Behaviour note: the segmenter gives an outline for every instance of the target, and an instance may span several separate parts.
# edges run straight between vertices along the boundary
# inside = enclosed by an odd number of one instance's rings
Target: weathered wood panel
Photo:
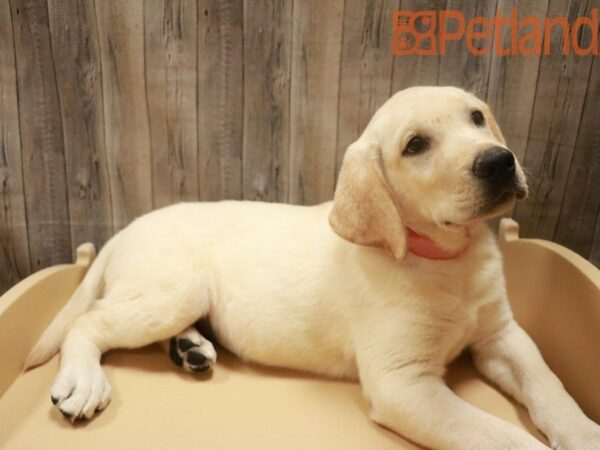
[[[575,54],[563,55],[562,50],[563,35],[560,27],[554,27],[551,31],[552,51],[551,55],[543,55],[541,59],[534,105],[524,161],[526,167],[530,175],[529,179],[530,195],[526,201],[519,204],[515,211],[515,218],[520,224],[523,235],[551,239],[553,238],[560,211],[582,112],[592,61],[591,57],[581,57]],[[553,17],[562,13],[566,15],[570,24],[579,16],[590,14],[591,1],[573,2],[566,0],[551,0],[548,11],[548,16]],[[587,46],[591,37],[588,27],[583,29],[582,42]]]
[[[123,227],[136,217],[152,209],[152,190],[150,145],[147,104],[146,99],[144,64],[143,2],[127,2],[115,0],[95,1],[100,44],[106,137],[113,217],[115,231]]]
[[[467,49],[465,39],[449,41],[445,49],[445,54],[440,59],[438,84],[443,86],[450,85],[457,86],[472,92],[481,98],[485,98],[489,77],[491,61],[491,50],[483,55],[476,55]],[[497,0],[490,0],[479,2],[467,0],[447,0],[447,8],[451,10],[460,10],[464,16],[465,23],[475,17],[494,17],[496,10]],[[446,25],[449,33],[455,32],[457,28],[457,21],[449,19]]]
[[[600,212],[596,218],[596,223],[594,233],[592,240],[592,246],[589,258],[592,263],[598,267],[600,267]]]
[[[198,151],[196,102],[197,92],[196,74],[197,70],[197,15],[196,2],[192,0],[149,0],[144,3],[145,62],[146,94],[148,106],[152,165],[153,205],[159,207],[186,200],[195,200],[198,196]]]
[[[64,139],[71,239],[74,247],[83,242],[90,241],[99,247],[110,238],[113,232],[111,201],[105,140],[104,113],[100,54],[94,4],[93,0],[48,0],[52,48],[56,72]]]
[[[531,120],[541,55],[532,55],[525,57],[519,54],[515,55],[500,55],[494,50],[491,55],[491,63],[487,91],[482,98],[489,104],[506,139],[508,147],[514,152],[518,160],[523,163]],[[518,2],[518,0],[498,0],[496,13],[501,14],[506,18],[510,18],[512,9],[517,9],[521,17],[527,16],[544,17],[548,9],[548,0],[542,0],[534,2]],[[492,48],[498,46],[502,49],[511,49],[512,32],[509,27],[504,27],[499,39],[495,34],[492,43]],[[496,218],[491,223],[494,228],[498,227],[501,218]],[[509,217],[514,212],[508,211],[501,216]],[[521,29],[516,38],[522,37],[524,33]]]
[[[394,59],[392,55],[392,42],[394,31],[391,19],[393,11],[397,9],[397,1],[359,0],[348,0],[345,4],[343,26],[343,40],[342,44],[337,138],[336,165],[338,170],[347,147],[360,136],[374,113],[390,96],[390,81],[392,77],[392,68]]]
[[[522,163],[525,154],[535,95],[540,61],[540,55],[523,56],[519,55],[500,55],[493,51],[491,58],[491,67],[486,96],[486,100],[492,109],[510,148]],[[516,0],[499,0],[497,11],[507,18],[511,17],[511,10],[517,8],[520,16],[544,17],[548,9],[548,0],[544,0],[533,2],[520,2]],[[505,49],[510,49],[512,33],[509,27],[503,27],[500,42],[493,41],[493,45]],[[523,31],[517,37],[523,37]]]
[[[18,82],[19,114],[24,187],[26,202],[28,234],[32,269],[34,270],[71,259],[71,246],[69,212],[66,181],[64,147],[60,109],[50,37],[46,2],[23,0],[13,0],[11,4]]]
[[[438,81],[441,56],[437,55],[410,55],[398,56],[394,58],[392,81],[392,93],[412,86],[427,85],[437,85]],[[446,0],[401,0],[399,9],[406,11],[440,11],[446,9]],[[428,27],[422,20],[417,20],[415,27],[420,32],[426,32]],[[401,36],[394,36],[395,40]]]
[[[557,239],[600,265],[600,197],[597,117],[600,100],[600,57],[561,55],[561,29],[553,30],[551,56],[495,55],[475,56],[468,51],[465,40],[449,42],[444,56],[392,56],[394,9],[413,11],[452,9],[462,11],[466,21],[479,15],[491,18],[500,10],[507,17],[515,7],[520,17],[567,16],[569,22],[599,6],[598,0],[472,1],[462,0],[337,0],[333,1],[243,0],[101,0],[12,0],[0,3],[0,292],[34,269],[69,260],[74,246],[87,239],[101,245],[112,233],[150,209],[183,200],[239,198],[312,204],[332,198],[336,174],[345,148],[361,133],[376,108],[392,93],[413,85],[456,85],[469,89],[490,103],[510,145],[530,173],[531,198],[514,211],[524,235]],[[506,27],[498,38],[507,47],[511,31]],[[584,46],[591,37],[585,28],[578,38]],[[428,24],[417,21],[417,28],[424,31]]]
[[[600,58],[596,56],[594,61],[574,149],[568,178],[565,186],[563,199],[554,239],[560,243],[591,259],[595,264],[600,265],[600,242],[598,241],[600,226],[600,131],[598,120],[598,107],[600,103]],[[590,238],[595,232],[596,240]]]
[[[288,198],[288,191],[290,128],[290,90],[292,27],[292,5],[290,1],[245,0],[244,5],[244,86],[243,199],[286,202]]]
[[[200,196],[203,200],[238,199],[242,198],[242,155],[243,121],[243,0],[200,0],[198,4],[198,113],[199,171]]]
[[[324,2],[316,0],[294,2],[291,97],[291,145],[290,178],[290,203],[314,204],[327,200],[333,197],[336,163],[336,148],[340,60],[343,23],[343,1]]]
[[[0,293],[9,286],[14,284],[31,271],[27,230],[27,222],[22,172],[21,145],[19,131],[16,74],[12,21],[8,2],[0,2]]]

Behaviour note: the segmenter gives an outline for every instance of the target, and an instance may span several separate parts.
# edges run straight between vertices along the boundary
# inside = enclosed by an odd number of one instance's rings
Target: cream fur
[[[310,207],[248,202],[190,203],[167,207],[137,219],[113,239],[103,276],[103,293],[90,309],[74,321],[62,344],[61,370],[51,394],[64,414],[89,417],[107,405],[111,390],[100,366],[100,355],[110,348],[143,346],[176,335],[207,315],[219,341],[244,360],[360,381],[371,406],[372,419],[425,446],[446,449],[540,449],[547,448],[529,434],[462,401],[445,386],[442,378],[446,364],[471,345],[477,366],[487,376],[528,407],[537,426],[549,437],[555,449],[600,449],[600,428],[587,419],[544,363],[536,347],[514,321],[507,299],[500,254],[482,215],[476,216],[483,202],[481,190],[469,172],[475,153],[504,141],[487,107],[473,96],[454,88],[412,88],[398,93],[380,109],[345,160],[334,202]],[[405,224],[427,234],[448,250],[469,243],[468,251],[455,260],[433,261],[405,252]],[[417,157],[403,157],[400,151],[415,132],[429,134],[433,147]],[[483,109],[489,126],[477,128],[468,120],[471,108]],[[521,168],[517,168],[519,182],[525,183]],[[513,205],[509,202],[493,213]]]

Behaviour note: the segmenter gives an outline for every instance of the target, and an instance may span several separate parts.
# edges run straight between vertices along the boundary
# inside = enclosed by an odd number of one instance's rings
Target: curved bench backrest
[[[510,300],[516,319],[535,341],[548,364],[589,417],[600,423],[600,271],[585,259],[564,247],[549,241],[534,239],[520,239],[518,235],[518,224],[510,219],[502,219],[500,227],[499,243],[504,257],[504,268]]]

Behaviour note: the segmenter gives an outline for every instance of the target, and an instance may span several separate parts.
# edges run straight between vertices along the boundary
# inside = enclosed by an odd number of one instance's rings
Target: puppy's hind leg
[[[64,416],[72,420],[89,418],[106,407],[110,398],[111,388],[100,365],[100,357],[105,351],[116,348],[132,348],[144,346],[173,336],[207,314],[209,308],[208,289],[198,289],[198,285],[184,287],[180,284],[166,289],[146,287],[145,291],[133,295],[130,291],[126,295],[113,290],[103,299],[96,302],[93,308],[78,318],[67,334],[62,345],[60,370],[51,392],[52,401]]]
[[[203,373],[209,371],[216,361],[216,352],[211,342],[207,339],[203,337],[195,326],[191,326],[172,338],[161,342],[161,346],[167,353],[173,363],[189,372],[198,373]]]

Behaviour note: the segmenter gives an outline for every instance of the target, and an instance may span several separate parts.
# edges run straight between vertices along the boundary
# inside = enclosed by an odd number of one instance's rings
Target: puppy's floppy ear
[[[397,259],[403,259],[406,254],[406,242],[405,229],[394,194],[386,180],[380,146],[376,143],[360,139],[348,148],[344,157],[335,193],[332,209],[329,216],[329,223],[335,233],[347,240],[360,245],[382,248],[389,252]]]

